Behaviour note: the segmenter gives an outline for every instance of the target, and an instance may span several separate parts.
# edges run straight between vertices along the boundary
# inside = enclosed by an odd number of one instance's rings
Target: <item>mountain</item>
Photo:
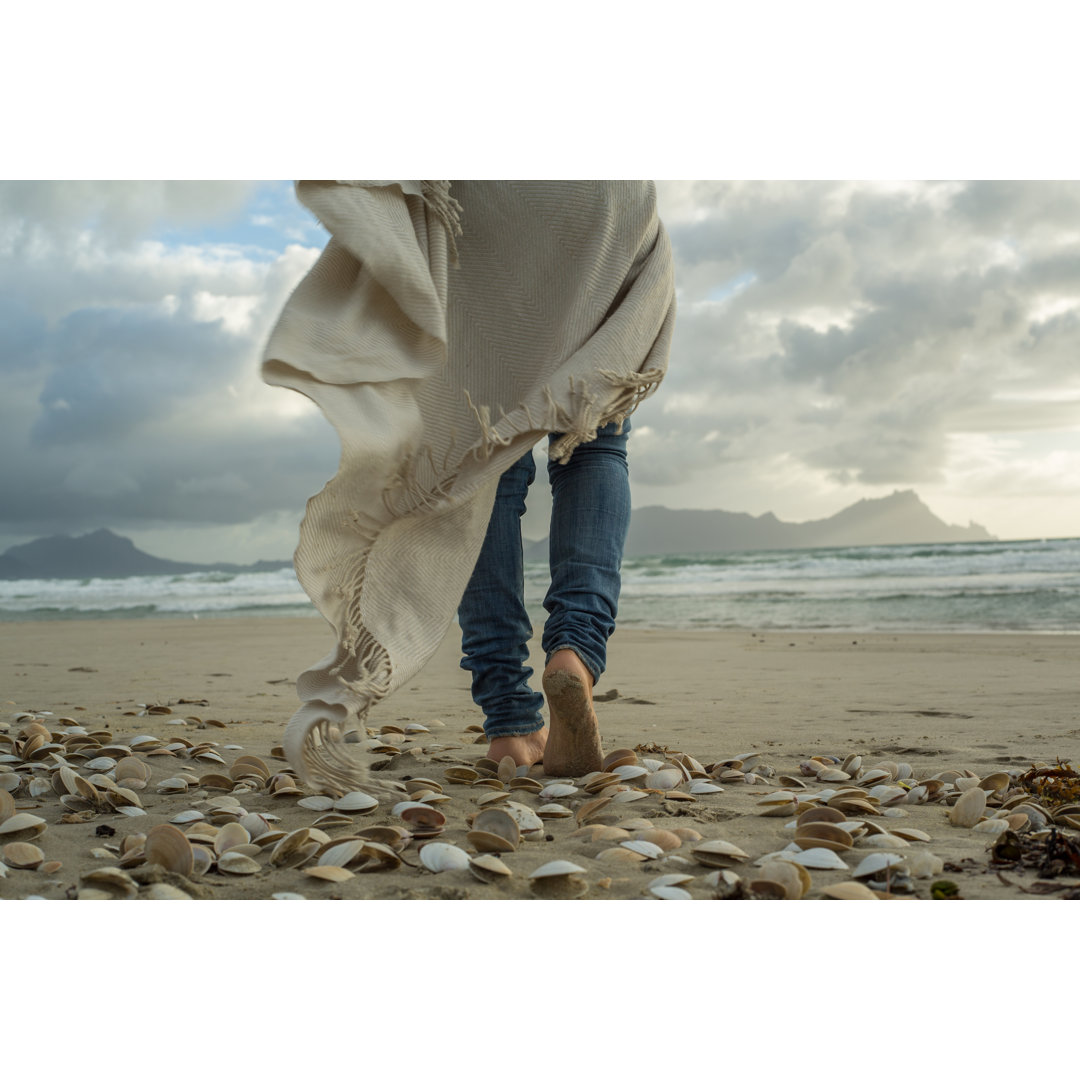
[[[770,512],[757,516],[720,510],[672,510],[657,505],[633,510],[625,552],[628,557],[648,555],[687,554],[729,551],[902,544],[988,541],[995,539],[984,527],[973,523],[965,527],[949,525],[937,518],[912,490],[876,499],[864,499],[828,518],[801,523],[783,522]],[[526,545],[526,561],[547,560],[547,538]]]
[[[154,557],[138,549],[130,539],[119,536],[105,528],[78,537],[56,536],[39,539],[10,548],[0,556],[0,579],[121,577],[163,574],[180,574],[204,571],[236,573],[274,570],[292,566],[291,562],[261,560],[250,565],[186,563]]]

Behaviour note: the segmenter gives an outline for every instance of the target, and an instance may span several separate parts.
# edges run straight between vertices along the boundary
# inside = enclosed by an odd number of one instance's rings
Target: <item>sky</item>
[[[976,521],[1001,539],[1080,536],[1080,183],[1063,181],[968,182],[658,181],[659,207],[675,256],[678,314],[668,377],[635,414],[630,456],[634,505],[726,509],[802,521],[828,516],[858,500],[913,488],[937,515],[953,525]],[[321,415],[301,396],[260,382],[261,348],[290,291],[313,263],[327,236],[283,181],[58,181],[0,180],[0,550],[33,537],[110,527],[158,556],[203,561],[290,557],[305,502],[336,470],[337,440]],[[538,481],[524,531],[533,538],[546,534],[546,485]]]

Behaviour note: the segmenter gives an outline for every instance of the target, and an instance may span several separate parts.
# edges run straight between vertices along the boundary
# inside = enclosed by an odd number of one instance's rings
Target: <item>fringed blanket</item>
[[[500,474],[548,432],[563,433],[551,451],[561,461],[610,421],[621,422],[664,376],[675,316],[671,247],[656,214],[654,187],[642,182],[301,181],[296,193],[332,235],[323,253],[287,302],[264,353],[264,380],[297,390],[317,403],[341,439],[338,474],[308,502],[294,561],[298,579],[338,636],[334,650],[297,679],[301,704],[283,738],[286,758],[308,785],[329,791],[388,789],[373,779],[341,736],[351,722],[363,725],[368,709],[415,675],[431,657],[450,625],[480,551]]]

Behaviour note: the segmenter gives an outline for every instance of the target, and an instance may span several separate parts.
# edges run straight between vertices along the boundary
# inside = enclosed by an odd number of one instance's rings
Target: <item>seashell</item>
[[[999,771],[990,774],[979,781],[978,786],[984,789],[990,794],[995,794],[1007,790],[1011,781],[1009,774],[1003,771]]]
[[[148,832],[143,847],[146,862],[160,865],[172,872],[186,877],[192,875],[194,860],[192,846],[187,837],[173,825],[163,824],[152,827]]]
[[[15,803],[13,798],[7,790],[0,789],[0,823],[9,819],[15,814]]]
[[[276,867],[295,867],[300,866],[314,856],[320,844],[314,839],[310,828],[299,828],[285,835],[275,846],[270,855],[270,864]]]
[[[756,880],[773,882],[780,885],[784,891],[786,899],[795,900],[801,899],[811,887],[812,881],[809,871],[800,864],[785,859],[776,859],[768,861],[758,874]]]
[[[587,777],[582,777],[580,782],[585,792],[589,794],[597,794],[607,787],[612,785],[621,783],[620,779],[616,774],[609,772],[597,772],[591,774]]]
[[[873,852],[865,857],[859,864],[852,873],[854,878],[870,878],[904,862],[904,856],[888,852]]]
[[[129,897],[136,896],[139,887],[126,872],[116,867],[105,867],[85,873],[80,879],[80,886],[84,883],[88,884],[93,891],[106,893],[110,899],[116,896]],[[90,898],[83,896],[81,887],[79,893],[79,899]]]
[[[810,869],[820,869],[824,870],[835,869],[850,869],[844,861],[837,853],[825,848],[818,847],[796,852],[792,851],[784,851],[776,853],[775,857],[788,860]]]
[[[386,845],[396,851],[404,849],[411,841],[411,834],[406,830],[397,826],[378,825],[359,830],[357,834],[359,838]]]
[[[510,796],[510,791],[488,791],[477,797],[477,805],[484,807],[491,806],[507,800]]]
[[[217,867],[220,872],[238,875],[250,875],[259,873],[262,869],[258,863],[248,855],[233,850],[229,850],[218,856]]]
[[[630,789],[616,792],[610,801],[620,803],[626,803],[640,800],[649,797],[649,793],[639,789]]]
[[[856,880],[825,886],[821,891],[822,898],[836,900],[879,900],[879,895],[862,883]]]
[[[515,791],[525,791],[536,794],[543,790],[543,786],[537,779],[526,776],[513,778],[507,785],[510,790]]]
[[[944,866],[943,859],[926,849],[916,849],[905,853],[903,857],[903,866],[905,870],[911,877],[920,878],[929,878],[941,873]]]
[[[0,834],[8,839],[13,841],[18,839],[27,840],[44,832],[47,826],[44,819],[30,813],[22,812],[12,815],[0,824]]]
[[[899,826],[892,829],[892,834],[910,842],[930,842],[931,838],[929,834],[916,828],[908,826]]]
[[[499,807],[511,816],[518,826],[522,839],[537,841],[542,839],[544,835],[543,821],[529,808],[519,803],[508,800]]]
[[[373,872],[385,869],[396,869],[402,865],[402,860],[395,847],[372,840],[366,840],[360,855],[363,861],[353,862],[361,873]]]
[[[467,869],[470,863],[470,857],[466,852],[452,844],[441,842],[429,842],[419,849],[419,857],[421,864],[427,869],[435,873],[443,872],[449,870]]]
[[[768,794],[758,800],[755,804],[756,811],[762,816],[792,816],[799,810],[799,798],[791,792],[777,791]]]
[[[836,852],[844,852],[850,849],[853,843],[853,836],[833,823],[817,821],[802,825],[797,828],[795,834],[795,841],[804,851],[815,847],[824,848]]]
[[[954,782],[954,788],[961,793],[965,792],[975,787],[981,786],[978,777],[972,776],[959,776]]]
[[[165,794],[185,792],[189,789],[189,783],[185,778],[176,776],[166,779],[158,783],[156,791],[161,794]]]
[[[703,779],[696,779],[691,782],[687,789],[690,794],[695,795],[702,794],[721,793],[725,790],[720,786]]]
[[[877,785],[869,790],[870,797],[877,800],[879,805],[886,805],[906,801],[908,794],[908,789],[894,785]]]
[[[0,849],[0,855],[6,865],[16,869],[34,869],[40,866],[44,861],[44,853],[36,846],[27,842],[9,842]]]
[[[615,766],[610,771],[615,775],[623,782],[630,783],[649,774],[649,770],[641,765],[633,764]]]
[[[332,882],[341,882],[352,878],[356,875],[350,870],[338,865],[318,865],[305,868],[300,872],[309,877]]]
[[[844,813],[834,808],[827,806],[816,806],[808,809],[799,814],[797,821],[797,825],[809,824],[813,822],[840,823],[846,820]]]
[[[326,796],[320,795],[315,795],[303,798],[298,801],[296,805],[305,809],[316,811],[328,811],[334,808],[335,804],[334,800]]]
[[[675,886],[662,886],[655,884],[648,889],[648,894],[659,900],[693,900],[692,895],[685,889]]]
[[[443,787],[436,781],[431,779],[419,777],[415,777],[405,782],[405,788],[407,793],[411,795],[418,794],[425,790],[443,793]]]
[[[294,901],[304,900],[308,899],[301,894],[293,892],[277,892],[272,894],[271,898],[274,900],[287,901]]]
[[[869,836],[863,841],[862,846],[877,849],[897,849],[909,847],[908,841],[894,834],[885,832]]]
[[[559,783],[545,785],[539,794],[539,798],[545,800],[563,798],[571,796],[578,793],[578,789],[573,784]]]
[[[840,769],[845,772],[850,776],[855,776],[859,771],[862,766],[862,756],[851,752],[843,761],[840,765]]]
[[[517,763],[512,755],[506,755],[498,763],[496,774],[499,779],[505,783],[518,775],[517,770]]]
[[[852,778],[850,774],[834,766],[821,768],[817,773],[817,780],[829,783],[843,782]]]
[[[177,813],[173,818],[169,819],[172,824],[177,825],[189,824],[196,821],[201,821],[205,819],[205,815],[201,811],[194,809],[189,809]]]
[[[352,791],[333,802],[333,808],[339,812],[350,813],[364,813],[373,811],[378,805],[378,800],[370,795],[360,791]]]
[[[654,859],[664,855],[664,848],[657,844],[645,840],[629,839],[621,842],[620,846],[643,856],[647,859]]]
[[[214,839],[213,844],[215,852],[219,855],[237,846],[248,844],[251,838],[246,829],[236,821],[232,821],[221,827]]]
[[[161,882],[150,884],[141,894],[140,899],[160,901],[171,900],[193,900],[193,897],[175,886]]]
[[[486,883],[501,881],[513,876],[512,870],[493,854],[481,854],[470,860],[469,871],[476,879]]]
[[[471,784],[481,778],[481,774],[475,769],[463,766],[453,766],[444,770],[444,775],[447,780],[454,784]]]
[[[675,850],[682,846],[682,838],[672,831],[658,828],[650,828],[635,831],[630,839],[637,841],[646,841],[657,846],[664,852]]]
[[[595,856],[598,861],[616,863],[641,863],[647,861],[647,855],[625,848],[620,845],[600,852]]]
[[[604,771],[614,771],[617,767],[629,765],[632,766],[637,764],[637,756],[634,750],[627,748],[619,748],[609,752],[604,758],[601,766]]]
[[[679,786],[686,778],[680,770],[664,767],[650,774],[645,782],[647,787],[656,790],[669,791]]]
[[[577,875],[586,873],[585,869],[567,860],[555,860],[544,864],[529,875],[532,891],[541,898],[550,899],[573,899],[585,894],[588,888],[587,883]]]
[[[574,812],[569,808],[556,803],[549,803],[537,809],[536,813],[542,820],[566,818],[574,816]]]
[[[723,840],[711,840],[698,845],[691,850],[692,856],[703,865],[711,867],[727,868],[739,862],[749,859],[749,855],[735,845]]]
[[[999,836],[1009,829],[1009,822],[1005,819],[992,818],[980,822],[973,826],[972,830],[988,836],[992,838]]]
[[[317,865],[324,866],[346,866],[356,860],[363,858],[365,843],[363,839],[353,837],[349,837],[334,841],[322,846],[316,854]]]
[[[969,828],[975,825],[984,815],[987,795],[985,790],[976,786],[964,792],[949,811],[949,821],[953,826]]]
[[[446,825],[446,817],[442,812],[431,806],[419,802],[406,806],[399,815],[414,831],[428,831],[435,830],[440,831]]]

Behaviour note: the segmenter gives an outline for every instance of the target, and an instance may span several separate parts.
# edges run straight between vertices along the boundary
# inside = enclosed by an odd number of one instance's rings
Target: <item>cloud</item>
[[[1000,516],[983,523],[1005,534],[1028,492],[1042,514],[1057,499],[1056,531],[1080,531],[1064,522],[1080,443],[1080,183],[778,183],[660,182],[660,205],[675,251],[679,309],[669,376],[635,416],[630,452],[635,502],[776,512],[790,520],[821,517],[861,497],[911,486],[936,494],[942,506]],[[245,545],[272,534],[287,552],[305,502],[336,470],[338,446],[329,425],[298,395],[263,385],[257,372],[261,348],[287,296],[317,256],[326,235],[282,183],[0,183],[0,499],[9,542],[51,531],[77,532],[104,525],[155,538],[202,535]],[[245,552],[205,550],[205,558],[241,558]]]

